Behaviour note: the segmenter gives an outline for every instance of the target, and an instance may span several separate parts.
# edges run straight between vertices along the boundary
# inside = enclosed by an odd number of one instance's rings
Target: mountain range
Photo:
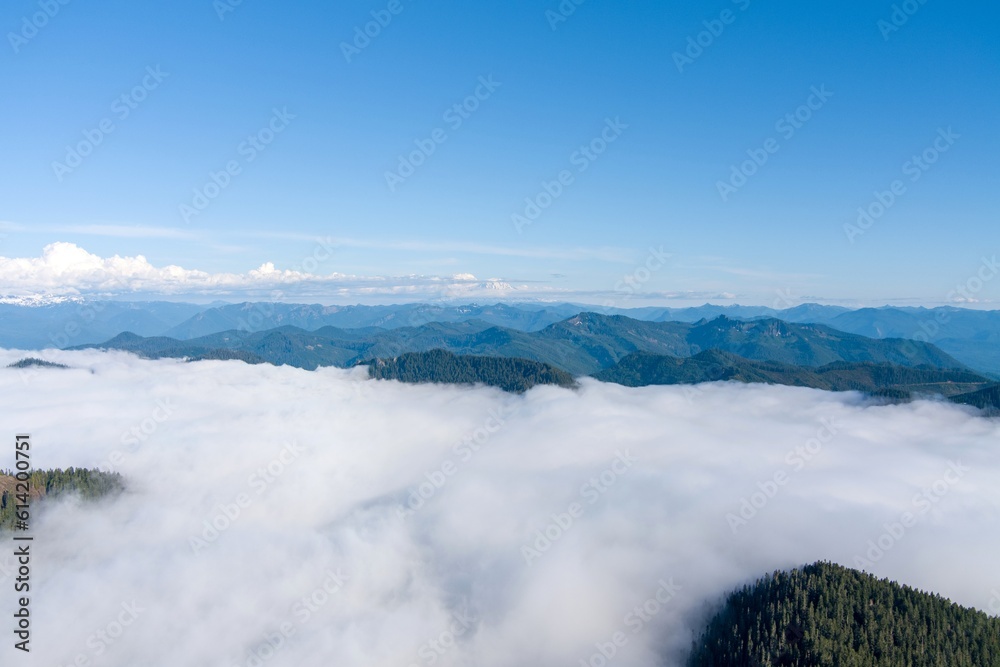
[[[916,396],[943,396],[953,401],[992,411],[998,407],[1000,385],[983,376],[968,370],[933,368],[927,366],[911,367],[883,363],[839,361],[818,367],[787,364],[773,361],[756,361],[718,350],[707,350],[691,357],[683,358],[636,352],[625,357],[614,366],[595,373],[595,379],[630,386],[692,384],[717,381],[776,384],[836,391],[859,391],[885,399],[904,401]]]
[[[229,331],[262,332],[288,326],[312,332],[323,328],[356,329],[375,327],[388,330],[416,328],[433,323],[449,324],[476,323],[473,327],[493,326],[528,333],[536,333],[595,307],[564,303],[501,303],[489,305],[426,304],[330,306],[260,302],[202,305],[166,302],[127,302],[114,301],[0,302],[0,347],[27,349],[60,348],[103,342],[125,331],[146,337],[163,336],[180,340],[194,340]],[[898,307],[849,309],[839,306],[805,304],[782,310],[764,307],[707,305],[690,308],[597,308],[602,315],[622,315],[637,321],[695,323],[724,316],[733,320],[779,319],[790,324],[820,324],[839,331],[877,339],[902,338],[931,343],[965,365],[1000,378],[1000,312],[944,307],[930,309]]]
[[[962,363],[931,344],[899,339],[872,339],[813,324],[795,324],[773,319],[742,321],[723,316],[694,323],[642,321],[618,315],[583,313],[532,332],[494,326],[480,320],[451,323],[434,322],[416,327],[342,329],[328,326],[309,332],[290,325],[259,332],[229,331],[187,340],[165,337],[144,337],[126,332],[100,344],[77,347],[127,350],[151,357],[197,357],[223,350],[253,355],[264,361],[310,369],[329,365],[347,367],[371,358],[393,358],[405,353],[442,349],[456,354],[521,358],[548,364],[576,376],[589,375],[616,364],[635,351],[686,358],[704,350],[717,349],[757,361],[773,361],[804,366],[820,366],[836,362],[866,362],[946,369],[966,369]]]

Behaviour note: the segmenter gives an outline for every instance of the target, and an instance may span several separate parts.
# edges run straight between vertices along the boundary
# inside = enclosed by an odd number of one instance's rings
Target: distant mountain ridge
[[[171,329],[159,333],[178,338],[193,338],[230,329],[257,331],[288,325],[310,330],[326,326],[342,328],[376,327],[389,329],[422,325],[431,322],[458,322],[476,320],[505,328],[534,332],[583,312],[594,311],[607,315],[620,315],[643,321],[692,323],[724,316],[736,320],[775,319],[797,324],[822,324],[837,330],[873,338],[903,338],[932,343],[969,366],[1000,376],[1000,311],[980,311],[951,307],[925,308],[915,307],[849,308],[808,303],[784,309],[759,306],[711,305],[683,308],[650,307],[634,308],[600,308],[577,304],[498,303],[491,305],[408,304],[392,306],[311,306],[276,304],[238,304],[210,309]]]
[[[756,361],[718,350],[709,350],[687,358],[635,353],[626,357],[613,366],[594,374],[595,379],[630,386],[691,384],[716,381],[735,381],[747,383],[763,383],[805,387],[834,391],[860,391],[885,396],[908,397],[913,394],[937,395],[958,399],[993,386],[992,381],[971,371],[923,367],[918,368],[871,362],[836,362],[819,367],[792,365],[774,361]]]
[[[480,320],[491,324],[527,331],[534,331],[578,313],[581,307],[564,304],[550,306],[512,305],[500,303],[492,305],[445,305],[427,304],[326,306],[316,305],[268,303],[243,303],[217,307],[204,311],[162,333],[170,337],[190,339],[234,329],[250,332],[262,331],[283,326],[293,326],[310,331],[329,326],[340,328],[356,328],[375,327],[387,329],[418,326],[433,322],[452,323],[473,320]]]
[[[210,307],[184,303],[160,302],[129,302],[86,300],[75,298],[43,301],[29,305],[17,303],[0,303],[0,347],[26,349],[60,348],[103,341],[125,331],[132,331],[142,335],[157,335]]]
[[[469,321],[533,334],[583,312],[595,311],[606,316],[621,315],[638,321],[694,323],[723,316],[733,320],[779,319],[790,324],[816,324],[871,338],[902,338],[932,343],[962,363],[1000,379],[1000,311],[981,311],[949,307],[928,308],[896,307],[850,309],[839,306],[804,304],[785,309],[734,305],[706,305],[687,308],[644,307],[638,308],[597,308],[578,304],[517,302],[486,304],[415,303],[411,304],[331,306],[261,302],[203,305],[178,303],[97,301],[76,298],[48,300],[17,300],[0,304],[0,347],[28,349],[61,348],[106,341],[127,330],[143,336],[164,336],[187,341],[234,330],[253,333],[290,325],[311,332],[331,325],[339,329],[379,328],[388,330],[419,327],[430,323],[457,324]]]
[[[70,349],[100,348],[128,351],[147,357],[185,358],[191,361],[228,360],[293,366],[311,370],[324,366],[346,367],[366,363],[372,377],[412,382],[481,383],[520,393],[537,384],[575,385],[574,377],[591,375],[598,380],[632,386],[732,381],[789,385],[835,391],[857,390],[894,401],[910,399],[913,395],[938,395],[994,413],[1000,406],[1000,394],[991,378],[979,375],[931,344],[899,339],[872,339],[813,324],[794,324],[771,318],[738,320],[723,316],[693,323],[644,321],[613,314],[581,313],[531,333],[492,325],[484,321],[432,322],[418,327],[341,329],[329,325],[310,332],[290,325],[253,333],[233,330],[189,340],[160,336],[143,337],[127,331],[101,344],[80,345]]]
[[[613,365],[631,353],[642,352],[687,357],[707,349],[718,349],[755,360],[774,361],[805,366],[819,366],[838,361],[888,363],[904,366],[965,369],[961,363],[930,344],[892,339],[876,340],[837,331],[821,325],[798,325],[775,320],[740,321],[723,317],[695,323],[641,321],[626,317],[583,313],[531,333],[492,325],[476,320],[453,323],[430,323],[418,327],[345,329],[324,327],[312,332],[288,326],[255,333],[231,331],[189,340],[123,334],[101,344],[80,346],[127,350],[148,356],[195,357],[220,349],[248,352],[270,363],[291,365],[309,369],[327,365],[347,367],[365,359],[395,357],[405,353],[442,349],[456,354],[521,358],[552,365],[574,375],[588,375]]]
[[[996,397],[989,393],[997,386],[988,379],[971,371],[924,367],[916,368],[866,362],[837,362],[817,368],[792,365],[771,361],[753,361],[721,350],[708,350],[686,358],[640,353],[630,354],[616,364],[592,375],[597,380],[631,386],[694,384],[717,381],[776,384],[835,391],[861,391],[879,399],[895,402],[908,400],[916,396],[942,396],[982,408],[996,407]],[[544,363],[507,357],[458,355],[439,349],[422,352],[411,352],[389,359],[375,359],[359,362],[368,367],[370,378],[392,379],[410,383],[484,384],[520,394],[538,384],[550,384],[570,388],[578,386],[571,375]]]

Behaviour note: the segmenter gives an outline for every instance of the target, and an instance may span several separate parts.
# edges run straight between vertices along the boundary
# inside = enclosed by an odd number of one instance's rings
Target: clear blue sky
[[[600,295],[647,260],[649,246],[669,251],[672,260],[640,286],[656,298],[771,303],[778,289],[798,299],[934,303],[979,271],[982,257],[999,252],[1000,11],[994,3],[929,0],[894,25],[892,1],[806,3],[718,0],[711,2],[616,2],[588,0],[556,23],[560,2],[305,2],[181,0],[168,3],[69,0],[36,33],[24,25],[46,2],[10,0],[0,10],[0,79],[5,98],[0,110],[0,219],[7,227],[0,251],[4,257],[38,257],[46,244],[69,241],[100,257],[144,255],[155,267],[170,264],[208,272],[244,272],[269,261],[288,269],[310,251],[314,235],[339,239],[337,256],[319,270],[367,276],[472,274],[577,295]],[[446,140],[392,192],[385,175],[438,128]],[[185,220],[179,208],[232,160],[240,171],[206,208]],[[511,218],[565,170],[572,179],[547,209],[518,232]],[[851,244],[844,228],[898,179],[906,190]],[[71,172],[52,167],[104,120],[115,126]],[[737,165],[769,147],[778,149],[724,201],[719,186]],[[368,44],[345,57],[343,44],[390,4],[398,11]],[[274,108],[295,115],[262,151],[240,144],[271,122]],[[950,128],[953,136],[926,172],[906,163]],[[614,139],[594,161],[573,153],[603,133]],[[775,124],[810,100],[815,108],[798,128]],[[482,98],[467,118],[445,113],[477,90]],[[677,56],[710,27],[700,40],[706,45],[679,69]],[[983,303],[1000,300],[999,278],[975,293]],[[118,99],[146,82],[131,110]],[[814,87],[833,94],[809,99]]]

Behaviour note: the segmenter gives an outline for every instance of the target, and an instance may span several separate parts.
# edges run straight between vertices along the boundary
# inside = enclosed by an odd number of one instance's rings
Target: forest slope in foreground
[[[692,647],[687,667],[1000,667],[1000,619],[956,604],[944,598],[842,566],[821,562],[794,570],[770,574],[729,594]],[[32,517],[53,498],[72,494],[89,503],[123,491],[125,481],[116,473],[71,468],[66,470],[39,470],[30,472],[30,501]],[[12,471],[0,471],[0,533],[14,528],[19,489]],[[102,511],[95,503],[91,511]]]
[[[688,667],[725,667],[748,666],[775,667],[1000,667],[1000,619],[953,603],[944,598],[834,564],[818,563],[795,570],[775,573],[732,593],[694,647]]]

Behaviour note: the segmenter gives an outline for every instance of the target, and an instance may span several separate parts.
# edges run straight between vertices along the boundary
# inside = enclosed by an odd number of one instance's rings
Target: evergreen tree
[[[818,563],[788,572],[776,572],[732,593],[693,648],[688,667],[933,667],[1000,667],[1000,619],[954,604],[944,598],[834,564]]]

